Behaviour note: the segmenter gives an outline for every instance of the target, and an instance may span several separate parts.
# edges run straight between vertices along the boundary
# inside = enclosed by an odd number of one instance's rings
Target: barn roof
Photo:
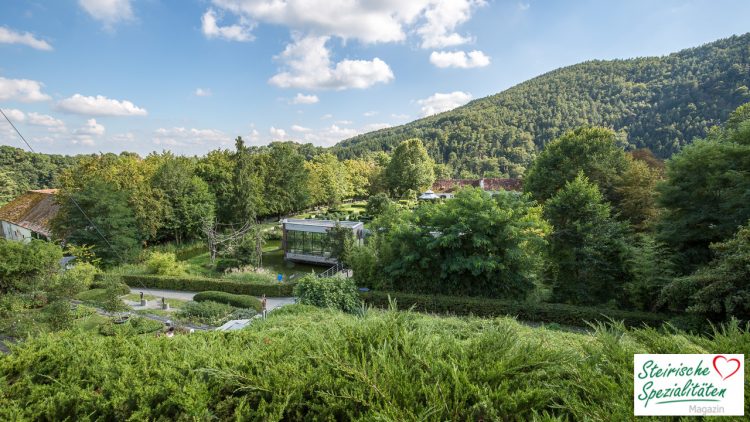
[[[56,215],[59,209],[55,199],[56,189],[46,189],[42,190],[31,190],[8,203],[0,208],[0,221],[6,221],[41,234],[47,237],[51,237],[50,222]]]

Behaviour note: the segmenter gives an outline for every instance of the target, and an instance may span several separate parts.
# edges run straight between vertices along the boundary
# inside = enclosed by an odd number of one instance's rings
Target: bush
[[[218,291],[255,296],[261,296],[264,294],[269,297],[287,297],[293,295],[294,284],[288,283],[277,283],[273,284],[255,283],[205,278],[175,277],[169,277],[142,275],[124,275],[119,278],[129,286],[136,287],[188,291],[193,291],[197,292],[206,291]]]
[[[243,265],[239,260],[231,258],[222,258],[217,260],[215,268],[217,272],[223,273],[230,269],[237,268]]]
[[[150,274],[166,276],[181,276],[186,274],[185,265],[184,263],[177,261],[176,254],[169,252],[164,252],[152,251],[145,263],[147,270]]]
[[[264,232],[264,236],[265,240],[281,240],[283,235],[283,232],[280,226],[275,226],[270,230],[268,230]]]
[[[241,295],[217,291],[204,291],[195,295],[193,299],[195,302],[211,301],[225,304],[240,308],[248,308],[253,309],[257,312],[261,311],[261,301],[255,297],[247,295]]]
[[[481,317],[516,316],[519,320],[533,322],[555,323],[581,327],[587,327],[587,322],[599,321],[604,322],[612,320],[621,321],[627,326],[659,326],[670,319],[669,315],[635,311],[627,311],[553,303],[540,303],[520,302],[474,297],[461,297],[391,292],[377,292],[372,291],[360,294],[364,302],[375,307],[388,308],[390,303],[389,298],[395,300],[398,309],[412,309],[416,311],[440,314],[463,315],[471,315]]]
[[[212,325],[220,325],[226,317],[232,313],[233,309],[231,306],[225,304],[212,301],[205,301],[201,302],[187,302],[177,313],[177,317],[185,318],[205,324]]]
[[[62,249],[56,244],[39,240],[33,240],[27,243],[11,241],[0,238],[0,276],[0,294],[16,291],[27,291],[33,289],[39,282],[50,279],[52,275],[60,270],[59,262],[62,257]]]
[[[300,280],[294,290],[294,293],[298,298],[299,303],[312,305],[325,308],[332,308],[347,312],[355,312],[360,306],[360,301],[356,287],[351,279],[341,277],[321,278],[314,275],[307,275]]]
[[[58,275],[55,281],[54,291],[59,295],[66,298],[70,298],[83,291],[91,287],[96,277],[101,271],[91,264],[83,262],[75,265],[74,267],[64,271]]]
[[[152,333],[158,331],[164,327],[164,324],[161,322],[142,317],[131,317],[126,323],[120,324],[116,324],[110,320],[99,326],[99,333],[104,336],[125,335],[132,335]]]

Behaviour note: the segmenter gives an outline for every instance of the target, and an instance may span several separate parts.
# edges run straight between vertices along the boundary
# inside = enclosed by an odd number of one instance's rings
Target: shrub
[[[177,316],[209,325],[219,325],[233,310],[232,306],[212,301],[204,301],[202,302],[188,302],[177,312]]]
[[[294,290],[295,296],[297,296],[299,303],[312,305],[325,308],[332,308],[347,312],[354,312],[359,308],[360,304],[357,289],[351,279],[341,277],[321,278],[314,275],[307,275],[300,280]]]
[[[145,263],[147,270],[151,274],[166,276],[180,276],[186,274],[185,265],[184,263],[177,261],[176,255],[171,252],[164,252],[152,251]]]
[[[57,294],[63,297],[69,298],[91,287],[96,277],[101,271],[91,264],[83,262],[77,264],[72,268],[62,272],[56,277],[54,289]]]
[[[261,296],[264,294],[269,297],[287,297],[293,295],[294,284],[286,283],[265,284],[205,278],[173,277],[168,277],[141,275],[124,275],[120,277],[123,282],[132,287],[138,287],[200,292],[208,290],[255,296]]]
[[[0,294],[15,291],[28,291],[33,289],[37,281],[43,281],[49,279],[52,275],[60,270],[59,262],[62,257],[62,249],[55,244],[39,240],[33,240],[27,243],[11,241],[0,238],[0,276]]]
[[[282,229],[278,226],[274,226],[271,230],[268,230],[264,232],[264,236],[265,240],[281,240],[283,235]]]
[[[255,297],[247,295],[241,295],[217,291],[205,291],[199,293],[194,296],[193,300],[197,302],[211,301],[225,304],[240,308],[249,308],[253,309],[258,313],[261,309],[261,301]]]
[[[635,311],[627,311],[553,303],[537,303],[510,301],[477,297],[462,297],[391,292],[378,292],[372,291],[360,294],[364,302],[370,305],[382,308],[389,308],[391,299],[395,300],[398,309],[413,309],[417,311],[440,314],[463,315],[470,315],[482,317],[517,316],[519,320],[534,322],[554,323],[582,327],[587,327],[587,322],[599,321],[604,322],[612,320],[621,321],[627,326],[659,326],[669,319],[669,315]]]
[[[131,317],[126,323],[120,324],[116,324],[110,320],[99,326],[99,333],[104,336],[125,335],[132,335],[152,333],[164,328],[164,324],[161,322],[142,317]]]
[[[52,302],[44,309],[47,317],[47,321],[52,330],[62,330],[70,327],[74,318],[70,303],[66,300],[60,299]]]
[[[243,265],[239,260],[232,258],[221,258],[216,261],[216,266],[215,268],[217,272],[223,273],[230,269],[237,268]]]

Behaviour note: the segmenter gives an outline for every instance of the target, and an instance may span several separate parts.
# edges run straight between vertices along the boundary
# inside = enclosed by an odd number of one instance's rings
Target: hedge
[[[174,277],[147,275],[122,275],[121,278],[124,283],[133,288],[149,288],[200,292],[205,291],[217,291],[255,296],[261,296],[264,294],[269,297],[284,297],[293,296],[294,283],[263,284],[206,278],[188,277]]]
[[[254,309],[256,312],[260,312],[262,306],[260,300],[253,296],[236,294],[219,291],[205,291],[196,294],[193,299],[195,302],[211,301],[225,304],[241,308],[247,308]]]
[[[370,292],[360,293],[363,301],[368,304],[376,307],[385,308],[389,307],[389,297],[394,300],[399,309],[408,309],[412,308],[417,311],[440,314],[465,315],[471,315],[481,317],[493,317],[505,315],[516,316],[519,320],[532,322],[555,323],[573,326],[586,327],[586,322],[593,322],[598,321],[605,322],[610,320],[623,321],[626,326],[659,326],[670,319],[669,315],[635,311],[627,311],[553,303],[529,303],[473,297],[461,297],[393,292]]]

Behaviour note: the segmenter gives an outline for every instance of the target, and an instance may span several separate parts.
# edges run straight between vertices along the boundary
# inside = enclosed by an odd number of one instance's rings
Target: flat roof
[[[307,226],[318,227],[333,228],[338,224],[343,227],[348,227],[354,229],[364,224],[358,221],[339,221],[331,220],[309,219],[285,219],[281,222],[290,224]]]

